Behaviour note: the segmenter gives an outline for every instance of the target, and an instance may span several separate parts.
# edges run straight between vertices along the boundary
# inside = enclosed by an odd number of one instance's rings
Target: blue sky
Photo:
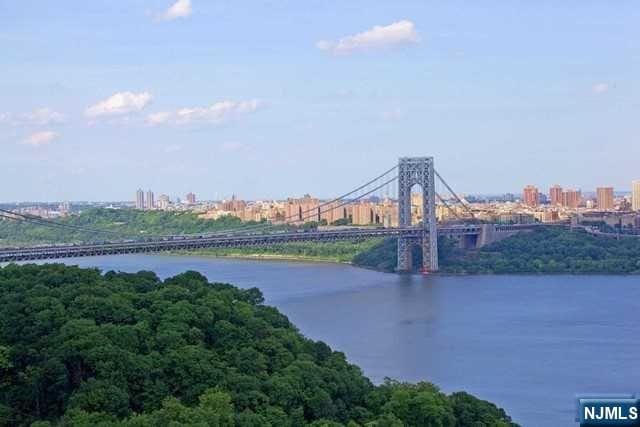
[[[627,190],[632,179],[640,179],[640,5],[633,1],[495,1],[279,1],[155,0],[29,1],[0,0],[0,201],[37,200],[130,200],[138,187],[180,196],[191,190],[201,198],[221,198],[234,193],[246,198],[281,197],[306,193],[327,197],[343,192],[394,164],[401,155],[433,155],[440,173],[461,193],[516,192],[530,182],[544,189],[555,183],[588,191],[601,184]]]

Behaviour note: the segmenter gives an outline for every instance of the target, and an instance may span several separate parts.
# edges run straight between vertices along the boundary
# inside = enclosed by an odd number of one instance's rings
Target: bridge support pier
[[[418,226],[422,232],[420,237],[411,237],[400,234],[398,238],[397,272],[409,272],[412,268],[412,247],[418,244],[422,249],[422,271],[427,272],[438,271],[437,232],[435,210],[435,173],[433,157],[419,157],[417,158],[400,158],[398,168],[399,227],[412,227],[411,210],[411,190],[416,184],[421,187],[422,195],[422,209],[423,215],[422,222]]]
[[[398,261],[397,270],[401,272],[408,272],[413,270],[413,264],[412,249],[415,247],[420,247],[422,254],[422,271],[437,271],[437,252],[435,255],[435,263],[434,265],[432,254],[432,240],[426,233],[421,237],[398,237]]]

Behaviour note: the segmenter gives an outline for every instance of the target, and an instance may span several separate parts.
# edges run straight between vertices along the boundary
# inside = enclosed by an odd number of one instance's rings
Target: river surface
[[[439,385],[446,393],[463,390],[500,405],[519,423],[525,426],[575,426],[575,395],[582,393],[630,393],[640,391],[640,278],[629,276],[441,276],[397,275],[366,270],[345,265],[273,261],[258,261],[158,255],[132,255],[67,259],[64,263],[125,271],[152,270],[163,278],[188,270],[200,271],[212,281],[227,282],[243,287],[261,288],[267,303],[278,307],[308,337],[326,342],[334,349],[344,352],[350,361],[360,366],[373,381],[380,382],[386,377],[412,382],[427,380]]]

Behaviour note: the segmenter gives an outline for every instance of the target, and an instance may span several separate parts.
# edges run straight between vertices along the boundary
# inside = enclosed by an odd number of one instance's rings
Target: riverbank
[[[282,254],[273,253],[269,254],[265,253],[255,253],[251,254],[243,253],[234,253],[232,252],[223,254],[213,253],[206,251],[175,251],[163,253],[160,255],[181,256],[191,256],[217,258],[221,258],[247,260],[265,260],[289,262],[299,262],[322,263],[341,264],[354,265],[351,261],[342,260],[337,258],[327,257],[313,256]]]
[[[300,242],[284,243],[263,247],[219,248],[212,248],[172,252],[178,255],[191,255],[198,256],[273,260],[335,263],[344,264],[353,264],[354,259],[360,254],[369,252],[384,241],[379,238],[353,242],[346,241],[326,242]]]

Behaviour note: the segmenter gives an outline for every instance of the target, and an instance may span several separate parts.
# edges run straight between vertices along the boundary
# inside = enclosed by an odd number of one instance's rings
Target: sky
[[[137,188],[183,197],[190,190],[201,199],[221,199],[235,193],[245,199],[276,198],[306,194],[327,198],[346,191],[390,168],[402,156],[433,156],[438,170],[459,194],[516,192],[529,183],[545,190],[554,183],[587,191],[608,184],[622,191],[640,176],[640,9],[638,1],[548,0],[531,1],[319,0],[101,0],[83,1],[0,0],[0,201],[133,200]]]

